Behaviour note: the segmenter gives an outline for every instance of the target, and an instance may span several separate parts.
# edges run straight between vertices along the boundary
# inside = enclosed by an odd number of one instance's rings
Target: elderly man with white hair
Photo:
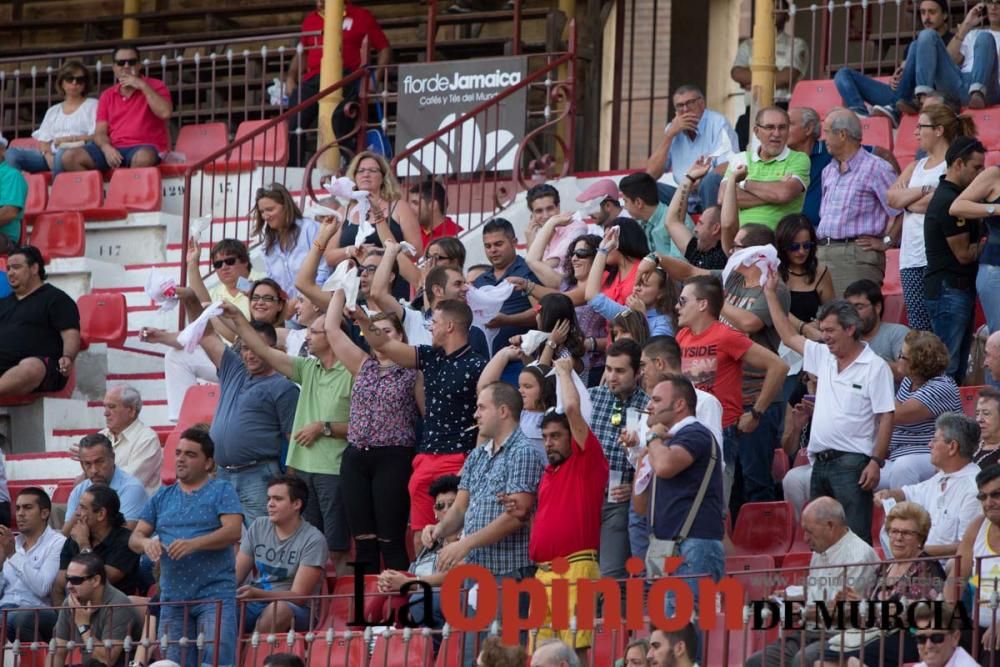
[[[987,376],[986,381],[996,388],[1000,390],[1000,330],[990,334],[985,344],[983,365],[987,372]]]
[[[103,401],[106,427],[99,432],[108,437],[114,449],[116,466],[135,477],[143,484],[147,495],[151,496],[160,488],[160,475],[163,458],[162,448],[157,433],[138,419],[142,408],[142,397],[136,389],[129,385],[116,385],[108,389]]]
[[[550,639],[539,644],[531,658],[530,667],[580,667],[581,663],[575,651],[563,641],[556,639]]]

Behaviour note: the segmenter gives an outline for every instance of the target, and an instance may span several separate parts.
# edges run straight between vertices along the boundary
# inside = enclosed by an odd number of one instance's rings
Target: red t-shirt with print
[[[742,358],[753,343],[748,336],[716,320],[701,334],[694,334],[687,326],[677,333],[676,338],[681,350],[681,372],[699,389],[715,396],[723,406],[722,424],[724,428],[736,424],[742,412],[742,383],[743,369]]]

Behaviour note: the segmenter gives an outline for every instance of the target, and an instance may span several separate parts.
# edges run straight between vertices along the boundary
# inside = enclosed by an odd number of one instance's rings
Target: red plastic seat
[[[594,629],[593,638],[593,644],[590,650],[591,659],[588,664],[597,665],[612,665],[617,658],[623,656],[629,639],[628,631],[624,626],[612,627],[602,625]]]
[[[907,162],[912,161],[919,147],[918,140],[916,134],[919,116],[915,115],[902,115],[900,121],[895,138],[894,154],[900,163],[901,168],[905,168],[902,161],[905,157]]]
[[[1000,166],[1000,150],[986,152],[985,165],[987,167]]]
[[[805,581],[809,571],[809,566],[813,554],[809,551],[787,553],[783,559],[781,568],[778,573],[784,580],[785,585],[800,585]]]
[[[789,464],[788,457],[782,448],[779,447],[774,450],[772,462],[772,477],[776,483],[780,483],[789,470]]]
[[[177,423],[177,428],[181,430],[199,423],[211,423],[220,394],[218,384],[198,384],[188,388],[183,401]]]
[[[226,147],[228,143],[228,128],[223,122],[190,125],[181,127],[173,152],[183,157],[182,161],[178,162],[160,165],[159,170],[163,176],[178,176],[183,174],[189,165],[193,164]]]
[[[53,392],[48,392],[34,393],[17,396],[9,396],[0,398],[0,406],[17,406],[30,405],[40,398],[59,398],[66,399],[71,397],[75,388],[75,375],[76,371],[74,367],[71,371],[66,384],[61,390]]]
[[[802,446],[798,451],[795,456],[792,467],[798,467],[806,465],[809,465],[808,453],[806,448]]]
[[[775,566],[775,560],[771,555],[757,554],[752,555],[732,555],[726,557],[725,571],[727,575],[739,581],[743,584],[746,600],[753,600],[764,599],[770,594],[773,587],[768,585],[768,578],[762,571],[754,574],[744,574],[749,571],[756,571],[773,570]]]
[[[752,502],[744,504],[740,510],[733,530],[732,541],[735,554],[769,554],[777,557],[786,553],[793,539],[794,527],[794,509],[791,503],[787,501],[775,502]]]
[[[162,485],[168,485],[173,484],[176,480],[176,448],[180,438],[183,429],[175,428],[168,436],[163,448],[163,455],[160,474]]]
[[[83,214],[77,211],[42,212],[35,217],[29,237],[30,243],[39,249],[46,263],[53,258],[82,257],[85,253],[86,237]]]
[[[77,172],[62,172],[54,179],[46,208],[49,211],[81,211],[101,208],[103,201],[103,180],[100,172],[92,170]]]
[[[983,144],[988,151],[995,151],[1000,150],[1000,108],[996,107],[976,110],[970,109],[962,111],[972,117],[975,123],[977,132],[977,137]]]
[[[81,321],[81,336],[87,344],[102,342],[111,347],[122,347],[127,337],[127,308],[125,295],[121,293],[98,293],[84,295],[79,298],[78,303]]]
[[[706,634],[705,647],[703,651],[703,659],[700,664],[731,667],[742,667],[750,656],[763,648],[766,643],[763,631],[752,631],[747,628],[741,628],[737,630],[727,630],[725,626],[725,617],[721,614],[717,614],[713,630],[708,630]],[[725,640],[728,634],[728,646]]]
[[[442,640],[435,663],[435,667],[462,667],[463,663],[463,634],[454,632],[447,638]]]
[[[12,139],[9,141],[8,148],[14,148],[30,150],[38,150],[39,146],[39,142],[32,137],[21,137]]]
[[[287,122],[281,121],[272,128],[257,136],[246,144],[237,149],[231,159],[241,163],[250,162],[255,165],[268,165],[285,166],[288,162],[289,155]],[[237,128],[234,143],[239,141],[272,120],[262,120],[260,121],[243,121]]]
[[[891,152],[893,148],[893,130],[892,125],[888,118],[881,116],[874,116],[861,119],[863,138],[862,142],[866,145],[880,146]]]
[[[975,418],[976,407],[980,390],[985,388],[989,385],[981,385],[979,386],[964,386],[959,388],[962,405],[964,414],[970,417]]]
[[[881,533],[885,518],[885,514],[883,506],[881,502],[875,502],[873,505],[872,521],[871,536],[871,543],[876,545],[880,544]]]
[[[370,664],[380,667],[420,667],[430,664],[434,655],[432,641],[418,631],[411,634],[409,641],[404,643],[403,633],[395,633],[387,638],[382,635],[377,636]]]
[[[326,627],[332,626],[336,631],[347,630],[349,621],[354,618],[354,577],[345,577],[337,580],[333,588],[332,597],[327,616],[322,625]],[[378,575],[365,575],[365,596],[378,593],[377,585]]]
[[[823,119],[832,108],[842,107],[842,99],[832,79],[826,80],[802,80],[795,84],[789,106],[793,107],[808,107],[814,109]]]
[[[24,212],[25,222],[44,211],[47,205],[49,195],[47,178],[42,174],[26,174],[24,176],[28,186],[28,193],[25,203]]]
[[[307,667],[338,667],[342,665],[363,665],[368,664],[368,656],[364,637],[360,634],[356,634],[350,639],[336,637],[332,644],[328,644],[322,633],[318,633],[318,637],[310,646],[306,663]]]
[[[154,166],[145,168],[117,169],[112,174],[104,207],[87,219],[123,219],[130,212],[156,212],[162,208],[162,186],[160,170]]]
[[[885,252],[886,261],[885,274],[882,286],[882,293],[884,298],[882,320],[887,322],[903,324],[907,324],[907,318],[905,312],[905,304],[903,299],[901,281],[899,271],[899,249],[890,249]]]

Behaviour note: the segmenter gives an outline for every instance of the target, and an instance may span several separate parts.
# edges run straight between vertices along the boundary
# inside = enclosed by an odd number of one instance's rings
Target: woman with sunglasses
[[[817,238],[814,227],[806,217],[800,214],[791,214],[782,218],[776,227],[775,238],[777,253],[780,261],[779,272],[790,293],[790,303],[789,316],[792,323],[800,333],[814,340],[820,340],[819,330],[813,323],[820,306],[835,298],[832,279],[829,268],[817,260]]]
[[[976,407],[975,418],[981,429],[981,436],[979,445],[973,457],[973,462],[982,469],[1000,462],[1000,391],[991,387],[985,387],[980,389]]]
[[[928,156],[909,164],[885,195],[890,206],[904,211],[900,240],[899,263],[901,281],[909,328],[932,331],[931,320],[924,304],[924,274],[927,264],[924,239],[924,218],[927,207],[946,168],[945,154],[952,140],[959,136],[974,136],[976,132],[975,124],[969,116],[959,115],[943,104],[931,104],[922,108],[915,131],[919,146]]]
[[[87,97],[91,89],[91,77],[85,65],[80,60],[69,60],[59,70],[55,79],[56,93],[62,97],[62,101],[48,109],[40,126],[31,136],[38,142],[38,149],[22,148],[12,148],[6,151],[5,161],[12,167],[29,173],[52,172],[54,176],[62,171],[62,156],[65,150],[83,145],[93,140],[96,125],[97,99]]]
[[[982,219],[988,229],[988,239],[979,256],[979,266],[976,281],[976,291],[982,305],[990,333],[1000,330],[1000,166],[988,167],[977,175],[970,185],[957,197],[948,211],[952,216],[968,219]],[[972,162],[974,158],[969,154],[962,156]]]

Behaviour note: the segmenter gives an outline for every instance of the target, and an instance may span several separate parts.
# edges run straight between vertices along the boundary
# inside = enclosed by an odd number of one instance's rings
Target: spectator
[[[962,405],[958,387],[950,376],[943,374],[948,361],[947,349],[935,335],[929,332],[912,331],[906,336],[900,358],[904,375],[896,394],[896,408],[888,459],[880,477],[879,489],[895,488],[920,482],[932,476],[934,471],[928,444],[935,435],[935,419],[949,412],[961,413]]]
[[[599,210],[591,216],[592,223],[605,229],[610,221],[623,215],[623,208],[619,199],[620,191],[617,183],[611,179],[603,178],[592,183],[577,196],[576,201],[582,204],[593,201],[599,200]]]
[[[928,554],[943,560],[954,555],[971,522],[981,513],[976,497],[975,477],[981,469],[972,460],[980,438],[980,428],[974,420],[961,414],[943,413],[936,419],[934,436],[930,443],[931,463],[937,471],[933,476],[921,482],[880,491],[875,496],[876,502],[891,498],[898,502],[909,500],[926,509],[930,514],[930,531],[925,537],[925,549]],[[893,552],[896,559],[901,557]]]
[[[303,35],[300,41],[301,54],[296,50],[284,78],[284,93],[294,107],[319,93],[323,43],[325,1],[316,0],[316,10],[306,15],[301,28]],[[341,38],[341,52],[343,75],[347,76],[367,63],[369,54],[362,51],[367,39],[368,48],[377,51],[377,66],[383,67],[389,64],[391,59],[390,43],[375,18],[369,11],[350,2],[345,2]],[[311,129],[316,123],[319,109],[317,103],[300,110],[290,131],[297,139],[294,153],[297,166],[305,166],[308,159],[310,133],[294,131]],[[345,136],[353,126],[344,116],[343,112],[339,111],[334,114],[334,129],[337,136]],[[344,103],[357,99],[360,83],[357,79],[343,88]],[[340,79],[336,72],[333,79]]]
[[[689,623],[677,631],[666,631],[656,627],[652,627],[649,639],[649,648],[645,658],[645,664],[649,667],[697,667],[697,654],[699,638],[693,623]]]
[[[475,447],[475,435],[469,427],[474,423],[475,402],[477,381],[487,362],[467,344],[473,315],[468,306],[460,301],[445,299],[436,303],[431,326],[432,345],[411,346],[384,335],[379,327],[372,325],[362,309],[354,310],[354,316],[364,329],[372,349],[405,368],[423,371],[426,409],[422,433],[412,465],[412,471],[408,487],[410,500],[410,527],[416,538],[434,520],[433,505],[427,491],[432,481],[444,475],[457,473],[466,462],[465,455]]]
[[[619,184],[627,212],[643,230],[649,250],[674,257],[683,257],[684,248],[674,244],[666,226],[666,219],[668,207],[664,202],[659,201],[656,182],[649,174],[638,172],[624,177]]]
[[[647,657],[650,648],[648,640],[644,639],[634,639],[627,644],[623,659],[616,663],[616,667],[646,667],[650,667]]]
[[[618,340],[632,340],[642,347],[650,337],[648,320],[644,314],[628,309],[618,314],[609,324],[609,339],[612,344]]]
[[[599,264],[597,257],[590,271],[601,273],[606,268],[606,274],[601,283],[601,290],[604,295],[613,301],[624,305],[629,297],[634,291],[639,274],[640,262],[649,252],[649,246],[639,224],[633,220],[625,218],[617,218],[605,234],[605,239],[597,249],[597,255],[605,255],[604,264]],[[617,232],[613,231],[614,227],[618,228]],[[602,269],[594,269],[599,265]]]
[[[328,553],[325,536],[302,516],[310,500],[310,489],[296,471],[296,476],[288,475],[271,478],[267,486],[268,515],[257,518],[248,528],[236,558],[236,582],[241,585],[254,570],[256,575],[251,582],[237,589],[237,598],[245,603],[242,624],[243,630],[270,633],[294,631],[304,632],[310,629],[311,613],[309,600],[293,597],[315,595],[325,571]]]
[[[884,277],[886,248],[894,237],[890,222],[901,212],[887,202],[887,192],[895,178],[891,165],[861,149],[862,129],[858,116],[845,109],[835,109],[828,114],[823,126],[827,149],[834,159],[823,171],[820,222],[816,232],[820,238],[819,259],[832,268],[835,292],[841,293],[846,286],[859,279],[869,279],[880,285]]]
[[[214,465],[214,444],[210,435],[201,429],[189,428],[182,432],[175,451],[177,483],[160,489],[147,504],[129,542],[130,549],[160,564],[159,592],[161,601],[160,622],[170,642],[166,658],[190,667],[199,661],[228,665],[234,664],[237,629],[236,609],[235,546],[241,539],[242,508],[237,493],[228,481],[209,477]],[[219,643],[215,645],[213,636],[204,651],[179,645],[179,638],[184,637],[191,641],[205,628],[218,628]]]
[[[983,366],[985,370],[986,380],[992,387],[1000,389],[1000,332],[994,332],[989,335],[984,346],[984,355]]]
[[[692,197],[688,203],[696,209],[711,207],[717,200],[718,187],[732,153],[738,149],[739,143],[736,135],[726,118],[720,113],[706,109],[704,93],[695,85],[686,84],[677,88],[673,93],[672,100],[676,114],[673,120],[666,126],[662,140],[647,161],[646,172],[654,179],[659,179],[666,171],[672,171],[674,175],[686,173],[697,158],[707,156],[713,159],[713,175],[702,180],[697,197]],[[672,195],[666,187],[659,198],[663,201],[670,201]]]
[[[900,274],[909,327],[916,329],[932,331],[932,321],[924,305],[924,277],[927,265],[925,246],[925,215],[940,180],[945,175],[947,149],[956,136],[974,137],[976,131],[974,122],[967,116],[960,116],[945,105],[925,105],[920,114],[916,132],[919,145],[928,155],[907,166],[887,194],[889,204],[904,211],[900,243]]]
[[[446,191],[441,183],[433,179],[429,179],[419,184],[411,186],[408,192],[408,202],[412,210],[416,211],[422,240],[420,251],[425,252],[430,242],[435,239],[447,237],[457,237],[463,233],[464,229],[446,215],[447,209]]]
[[[122,511],[129,529],[134,527],[148,498],[143,483],[116,465],[115,451],[108,437],[100,433],[83,436],[79,444],[79,457],[84,479],[75,485],[67,501],[66,512],[67,519],[63,527],[63,534],[68,537],[73,529],[77,520],[76,511],[82,496],[94,483],[108,485],[121,499]]]
[[[582,221],[573,221],[570,214],[560,212],[560,196],[558,190],[551,185],[543,183],[530,188],[525,196],[530,214],[528,225],[525,229],[526,243],[530,247],[538,233],[547,221],[555,217],[561,218],[563,223],[552,229],[548,243],[543,247],[542,260],[549,268],[558,269],[562,262],[566,249],[575,238],[587,232],[588,225]]]
[[[169,136],[167,122],[172,116],[173,107],[169,91],[164,82],[141,74],[139,50],[132,45],[121,45],[113,51],[113,71],[116,84],[102,93],[98,101],[93,142],[69,149],[63,155],[62,164],[66,171],[78,171],[96,169],[103,171],[123,167],[148,167],[158,165],[162,157],[169,149]]]
[[[410,507],[407,491],[416,440],[416,425],[422,405],[417,398],[419,375],[417,370],[399,365],[378,348],[371,356],[351,342],[341,329],[342,298],[338,293],[326,316],[327,337],[333,355],[355,378],[350,398],[346,449],[343,454],[341,494],[356,552],[355,561],[367,562],[369,572],[381,572],[380,561],[389,569],[404,570],[409,561],[405,544],[406,528]],[[383,312],[372,316],[370,325],[378,328],[385,339],[406,344],[408,340],[402,325],[395,315]]]
[[[867,104],[871,105],[870,113],[889,118],[895,128],[899,123],[899,106],[908,113],[915,111],[914,106],[918,85],[922,96],[940,88],[942,81],[938,78],[948,66],[943,63],[951,59],[944,51],[955,35],[949,28],[950,9],[946,0],[921,0],[917,6],[920,22],[923,28],[906,48],[903,61],[897,66],[889,83],[884,83],[854,70],[843,68],[837,71],[834,80],[845,107],[862,117],[869,115]]]
[[[25,246],[13,250],[7,259],[7,275],[13,293],[0,300],[0,338],[6,342],[0,359],[0,396],[22,395],[37,392],[59,391],[65,387],[80,348],[80,318],[76,304],[65,292],[45,282],[46,276],[42,254],[33,246]]]
[[[1000,212],[1000,165],[982,170],[954,201],[948,211],[951,216],[964,220],[981,219],[985,224],[988,238],[980,253],[978,271],[976,281],[976,290],[986,316],[988,328],[991,333],[1000,330]],[[966,154],[968,158],[966,168],[972,170],[978,163],[977,150],[971,147]]]
[[[476,661],[477,666],[488,667],[521,667],[527,662],[528,656],[524,648],[519,646],[504,646],[498,637],[493,636],[488,638],[483,642],[481,651]],[[461,2],[470,0],[458,0]]]
[[[63,667],[66,663],[69,651],[66,643],[70,641],[81,647],[82,659],[98,660],[108,667],[124,667],[127,658],[121,643],[127,636],[134,642],[142,635],[143,619],[138,610],[131,605],[130,597],[110,583],[104,561],[97,553],[79,553],[71,559],[67,568],[68,593],[65,604],[60,611],[53,635],[57,648],[52,658],[52,667]],[[105,605],[125,605],[111,607]]]
[[[887,364],[861,340],[861,319],[856,310],[846,301],[839,300],[823,305],[817,318],[824,343],[812,342],[796,332],[781,309],[775,289],[778,281],[777,272],[768,277],[765,292],[775,326],[785,345],[803,356],[803,370],[817,376],[817,393],[808,450],[810,460],[813,464],[810,491],[811,498],[827,496],[837,499],[847,517],[847,523],[857,536],[869,541],[872,521],[872,492],[878,486],[880,474],[889,450],[894,410],[892,374]]]
[[[129,542],[132,532],[126,525],[125,517],[121,514],[119,495],[108,484],[94,484],[82,494],[75,513],[76,521],[61,550],[59,570],[52,588],[52,601],[54,606],[60,606],[65,598],[67,568],[72,558],[83,552],[93,552],[104,561],[108,582],[127,595],[137,595],[145,593],[145,588],[140,581],[139,556],[129,549]]]
[[[926,265],[922,278],[922,296],[932,329],[947,347],[950,356],[946,372],[960,382],[964,379],[972,334],[977,265],[980,248],[981,227],[978,220],[955,217],[949,213],[950,207],[983,168],[985,150],[981,143],[971,137],[963,136],[952,141],[945,155],[946,171],[927,206],[922,229],[926,250]]]
[[[192,288],[203,303],[213,303],[219,301],[228,301],[238,306],[246,317],[250,317],[250,305],[249,296],[245,290],[240,288],[241,278],[245,280],[254,276],[246,243],[236,238],[225,238],[215,243],[210,249],[209,262],[218,280],[217,284],[210,290],[206,287],[201,274],[201,245],[192,238],[188,242],[188,248],[186,256],[188,286]]]
[[[731,161],[725,180],[729,182],[723,193],[721,215],[723,226],[734,225],[737,218],[740,226],[752,223],[761,224],[773,230],[781,217],[801,212],[804,201],[804,194],[809,184],[809,156],[788,148],[789,122],[788,113],[779,107],[771,106],[757,111],[753,131],[760,144],[758,148],[746,151],[739,161]]]
[[[38,143],[38,148],[12,148],[7,151],[5,162],[16,169],[30,173],[51,172],[56,177],[63,169],[62,158],[67,149],[86,144],[94,139],[98,101],[90,97],[92,82],[89,71],[81,61],[73,59],[64,62],[55,76],[56,93],[62,97],[61,101],[48,109],[39,128],[31,134]]]
[[[972,458],[973,462],[983,469],[1000,462],[1000,392],[992,387],[982,387],[979,392],[975,416],[981,431],[981,439],[977,449]]]
[[[523,366],[518,378],[518,390],[522,398],[523,406],[518,424],[527,440],[532,444],[545,464],[547,460],[541,424],[547,412],[556,405],[556,395],[554,378],[548,376],[552,367],[537,361]],[[503,370],[510,363],[524,360],[524,356],[519,345],[511,345],[497,353],[487,364],[479,378],[478,387],[480,392],[489,385],[500,380]]]
[[[299,396],[298,388],[275,370],[269,361],[255,352],[250,345],[241,345],[238,353],[225,345],[209,323],[200,344],[218,371],[220,382],[220,394],[211,425],[212,459],[217,466],[216,479],[230,483],[238,495],[246,525],[266,512],[266,479],[280,473],[279,461],[286,446],[291,451],[291,438],[294,430],[293,421]],[[278,343],[273,326],[255,320],[250,326],[273,347]],[[181,291],[182,299],[191,319],[197,302],[190,291]],[[237,309],[230,304],[224,304],[227,314]]]
[[[687,203],[690,193],[707,174],[711,168],[711,160],[706,157],[701,157],[693,163],[685,177],[684,181],[671,200],[665,219],[665,223],[675,248],[684,249],[683,256],[692,266],[710,270],[720,270],[724,268],[728,259],[721,242],[721,228],[720,207],[713,206],[703,211],[697,222],[692,221],[687,211]]]
[[[949,605],[941,608],[941,618],[950,619],[944,633],[934,620],[932,607],[924,605],[916,606],[914,618],[918,623],[914,636],[921,662],[915,667],[977,667],[978,663],[960,644],[961,631],[956,626],[956,619],[960,617]]]
[[[427,245],[423,254],[423,266],[418,269],[419,261],[417,265],[411,261],[406,253],[397,256],[398,271],[406,281],[416,288],[416,295],[410,302],[411,307],[419,310],[431,308],[425,303],[424,295],[425,291],[424,283],[431,270],[439,266],[453,268],[460,273],[463,273],[466,254],[465,247],[459,239],[454,237],[441,237],[432,240]]]
[[[805,606],[805,629],[801,632],[788,633],[751,656],[746,663],[747,667],[777,667],[781,665],[811,664],[818,659],[826,647],[827,631],[820,632],[815,602],[821,600],[832,606],[848,584],[856,590],[869,591],[876,581],[875,566],[870,564],[879,559],[870,546],[849,527],[843,506],[832,497],[819,496],[808,504],[802,514],[801,522],[805,540],[813,553],[809,566],[809,581],[803,597],[788,595],[786,590],[781,589],[775,593],[786,600],[795,599]],[[870,523],[864,527],[870,533]]]
[[[968,12],[956,31],[955,38],[947,45],[947,54],[951,58],[946,58],[937,44],[939,69],[933,83],[922,84],[919,80],[915,91],[917,96],[937,90],[960,100],[962,105],[974,109],[980,109],[1000,103],[1000,72],[998,68],[998,49],[1000,45],[996,37],[1000,30],[1000,5],[989,1],[976,5]],[[984,16],[989,22],[983,27]]]
[[[136,389],[129,385],[116,385],[107,390],[103,401],[104,409],[105,427],[99,433],[108,438],[114,450],[115,463],[124,472],[134,477],[142,483],[149,497],[160,488],[160,474],[163,458],[162,448],[157,433],[138,419],[142,408],[142,397]]]
[[[860,327],[861,341],[867,343],[874,353],[888,363],[896,382],[900,382],[905,374],[901,357],[903,353],[903,343],[910,330],[904,325],[882,321],[884,301],[880,287],[872,280],[862,279],[851,284],[843,291],[844,299],[854,307],[861,320]]]
[[[7,479],[5,458],[1,449],[0,452],[0,525],[11,527],[11,499]]]
[[[8,141],[0,135],[0,252],[9,253],[17,247],[23,234],[22,224],[25,204],[28,192],[27,183],[23,176],[18,169],[5,159],[7,151]]]
[[[571,647],[564,642],[557,639],[550,639],[539,644],[531,656],[530,667],[580,667],[581,660]]]
[[[775,232],[775,238],[781,278],[787,287],[789,295],[789,318],[796,330],[813,340],[819,340],[819,332],[815,324],[816,314],[821,306],[835,298],[832,277],[828,267],[817,260],[817,238],[814,227],[803,214],[792,214],[780,219]]]
[[[51,512],[51,500],[45,491],[37,487],[28,487],[21,490],[15,501],[15,513],[18,535],[5,525],[0,525],[0,562],[3,576],[0,580],[0,609],[6,610],[6,638],[24,641],[49,641],[57,620],[55,611],[48,609],[33,611],[12,611],[18,608],[50,607],[52,586],[59,568],[59,555],[66,538],[48,525]]]
[[[809,47],[806,41],[785,31],[789,16],[787,0],[780,0],[773,12],[775,27],[775,65],[774,82],[775,88],[773,97],[775,105],[787,110],[791,95],[791,91],[797,80],[806,74],[810,56]],[[741,149],[748,145],[749,135],[749,120],[752,100],[751,87],[751,60],[753,48],[753,38],[747,38],[740,41],[736,56],[730,71],[731,78],[744,90],[745,112],[737,121],[735,129]]]
[[[578,664],[569,646],[573,647],[582,660],[594,640],[590,631],[561,631],[557,633],[550,629],[552,614],[552,591],[556,581],[567,582],[569,614],[577,616],[577,582],[581,580],[596,580],[601,576],[598,561],[601,527],[601,515],[608,483],[608,463],[600,443],[580,411],[580,397],[574,383],[572,362],[566,358],[556,361],[555,371],[559,379],[564,412],[547,412],[542,421],[542,431],[548,463],[538,487],[538,503],[531,529],[529,557],[539,567],[535,577],[544,585],[549,598],[545,620],[535,638],[535,643],[556,636],[564,653],[569,654],[572,664]],[[540,665],[562,665],[554,657],[556,651],[540,643],[535,652],[536,659],[540,653],[553,659],[537,659]],[[565,557],[569,564],[568,572],[557,574],[552,571],[552,560]]]

